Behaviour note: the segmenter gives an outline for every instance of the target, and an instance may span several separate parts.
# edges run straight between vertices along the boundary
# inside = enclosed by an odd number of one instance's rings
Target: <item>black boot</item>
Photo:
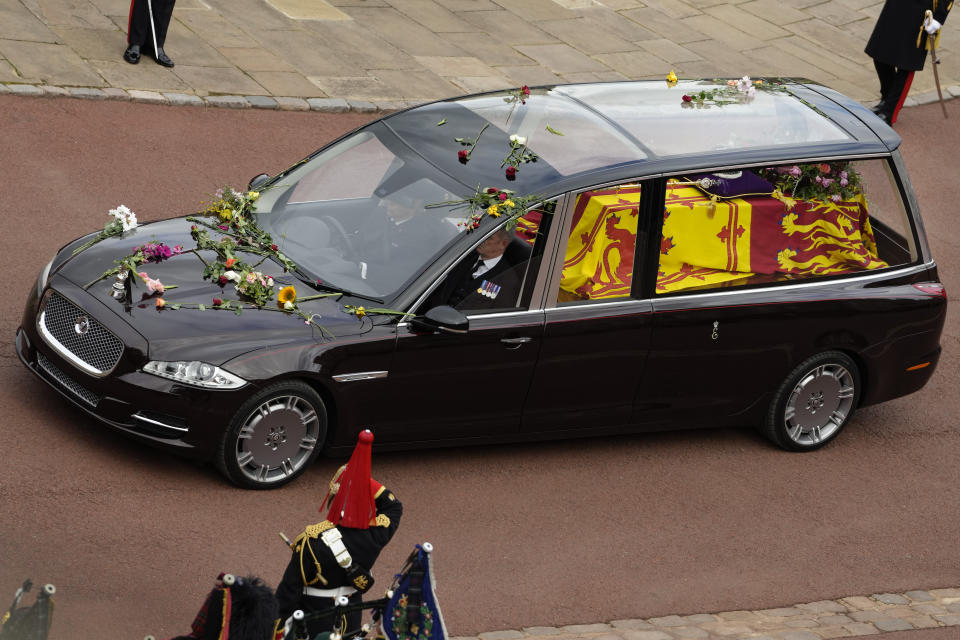
[[[127,62],[131,64],[136,64],[140,61],[141,55],[140,49],[140,45],[130,44],[126,50],[123,55],[123,59]]]
[[[174,63],[165,53],[162,47],[157,47],[156,54],[154,58],[157,63],[163,66],[170,68],[174,67]]]

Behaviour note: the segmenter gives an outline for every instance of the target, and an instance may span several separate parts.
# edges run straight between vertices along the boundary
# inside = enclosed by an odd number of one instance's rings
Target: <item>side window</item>
[[[495,312],[528,308],[539,270],[545,243],[556,205],[553,200],[529,210],[523,217],[505,222],[459,262],[430,296],[425,308],[445,304],[467,313]]]
[[[656,290],[658,294],[751,285],[862,272],[910,262],[916,255],[901,198],[882,160],[841,161],[759,167],[720,173],[677,176],[667,183]]]
[[[629,297],[632,283],[641,187],[634,182],[604,189],[582,192],[577,197],[565,254],[557,303],[567,304]]]

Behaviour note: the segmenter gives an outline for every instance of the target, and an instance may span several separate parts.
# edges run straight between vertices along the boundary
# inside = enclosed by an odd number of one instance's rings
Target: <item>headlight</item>
[[[55,258],[52,258],[46,265],[40,273],[37,280],[37,290],[38,298],[41,297],[47,283],[52,265]]]
[[[166,362],[162,361],[150,361],[143,368],[144,372],[195,386],[217,389],[233,389],[238,388],[246,384],[245,380],[218,367],[207,363],[196,361],[187,362],[183,361]]]

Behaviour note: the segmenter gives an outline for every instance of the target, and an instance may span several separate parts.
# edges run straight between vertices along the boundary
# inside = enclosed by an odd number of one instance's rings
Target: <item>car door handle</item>
[[[533,338],[524,336],[524,337],[505,338],[501,338],[500,342],[507,345],[511,345],[511,348],[517,349],[523,344],[531,342]]]

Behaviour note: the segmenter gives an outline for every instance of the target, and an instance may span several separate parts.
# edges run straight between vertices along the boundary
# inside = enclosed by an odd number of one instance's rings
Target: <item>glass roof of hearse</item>
[[[383,122],[421,156],[467,186],[511,186],[504,183],[504,161],[511,148],[510,136],[519,136],[538,160],[517,166],[516,189],[546,193],[547,188],[578,182],[587,174],[615,175],[636,172],[638,163],[650,171],[668,171],[716,161],[718,165],[741,157],[746,161],[813,156],[822,153],[859,153],[889,150],[855,110],[863,108],[851,101],[841,104],[822,87],[797,83],[785,85],[789,90],[769,90],[755,85],[753,95],[743,100],[726,81],[683,80],[670,87],[665,81],[611,82],[534,88],[528,97],[513,91],[494,92],[427,104],[386,118]],[[469,160],[457,159],[459,150],[470,150]],[[702,92],[714,92],[707,99],[698,100]]]

